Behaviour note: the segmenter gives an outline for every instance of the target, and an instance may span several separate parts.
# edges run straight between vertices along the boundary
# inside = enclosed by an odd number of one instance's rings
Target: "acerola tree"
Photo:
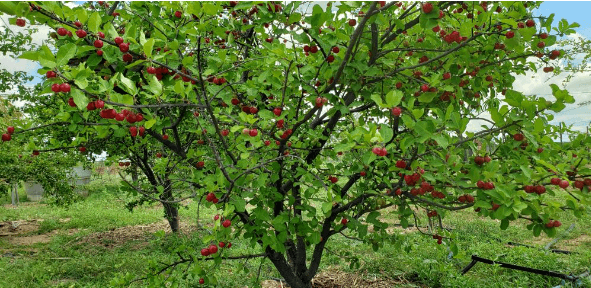
[[[193,271],[200,284],[217,282],[206,270],[226,259],[267,256],[291,287],[310,287],[330,236],[348,232],[379,248],[389,237],[379,217],[381,209],[394,205],[404,227],[423,209],[430,218],[465,209],[475,209],[478,214],[501,220],[502,230],[519,217],[527,220],[534,235],[556,233],[556,213],[564,209],[580,216],[591,199],[588,192],[588,136],[572,134],[572,144],[567,151],[552,141],[560,130],[548,121],[575,98],[553,84],[553,101],[515,91],[513,75],[539,69],[549,73],[565,51],[548,50],[556,41],[556,34],[569,34],[576,25],[563,20],[554,28],[552,18],[532,18],[531,11],[540,3],[520,2],[448,2],[426,3],[348,2],[303,10],[308,4],[229,2],[137,2],[89,3],[73,9],[55,2],[0,4],[1,11],[54,28],[57,53],[45,46],[22,56],[39,62],[48,78],[42,93],[49,93],[74,131],[98,139],[107,137],[135,139],[130,146],[159,145],[176,161],[174,168],[193,169],[188,183],[195,183],[199,194],[220,211],[211,236],[205,237],[201,256],[193,255],[194,247],[183,253],[190,255],[164,268],[154,266],[157,273],[181,264],[200,263]],[[127,109],[144,117],[141,127],[106,117],[97,118],[98,111],[79,111],[100,99],[104,104],[100,114]],[[262,255],[226,256],[233,237],[245,237],[262,250]],[[487,111],[492,118],[477,132],[466,131],[469,123]],[[440,231],[430,236],[458,250]],[[166,280],[156,273],[148,279],[156,286]],[[583,181],[579,189],[564,190],[573,181]],[[467,163],[461,159],[468,148],[474,155]],[[81,125],[91,117],[97,125]],[[56,146],[71,144],[54,140]]]

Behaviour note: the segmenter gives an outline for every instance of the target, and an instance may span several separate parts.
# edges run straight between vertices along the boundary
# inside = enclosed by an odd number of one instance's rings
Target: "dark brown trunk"
[[[167,203],[163,203],[164,208],[165,212],[165,216],[168,222],[172,232],[175,233],[179,232],[179,219],[178,210],[176,206],[172,204]]]

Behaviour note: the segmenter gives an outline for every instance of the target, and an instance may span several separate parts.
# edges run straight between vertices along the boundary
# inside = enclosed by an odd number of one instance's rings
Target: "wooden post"
[[[11,196],[12,204],[13,206],[17,206],[18,203],[19,205],[19,201],[18,188],[16,183],[13,183],[11,189]]]

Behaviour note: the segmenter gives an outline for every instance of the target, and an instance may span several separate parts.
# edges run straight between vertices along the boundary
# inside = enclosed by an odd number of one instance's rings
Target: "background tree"
[[[310,287],[330,236],[347,232],[378,248],[392,239],[379,219],[380,210],[393,205],[403,227],[421,217],[438,218],[457,210],[474,209],[480,215],[500,220],[502,230],[518,218],[527,219],[532,233],[554,235],[561,224],[554,216],[561,209],[581,216],[589,202],[587,135],[574,135],[567,150],[552,142],[560,129],[547,122],[575,98],[553,84],[554,101],[513,91],[515,75],[542,68],[547,73],[565,52],[545,49],[556,42],[556,34],[570,34],[575,26],[562,19],[556,28],[550,18],[532,19],[531,13],[540,3],[522,2],[412,2],[347,2],[325,8],[315,5],[306,13],[307,3],[166,2],[137,2],[89,3],[73,9],[55,2],[0,4],[0,11],[53,27],[57,54],[45,46],[21,57],[40,62],[47,77],[42,92],[50,94],[71,130],[79,135],[73,140],[54,140],[53,146],[78,145],[78,139],[132,139],[119,142],[132,150],[159,143],[174,160],[174,168],[192,172],[189,180],[201,196],[221,211],[211,236],[203,238],[205,248],[191,247],[180,253],[180,260],[165,267],[153,266],[154,272],[148,278],[155,287],[167,280],[161,273],[182,264],[200,263],[193,272],[202,284],[217,281],[206,273],[222,260],[267,256],[291,287]],[[134,115],[141,113],[144,121],[138,125],[104,117],[87,106],[99,104],[99,99],[105,105],[100,114],[110,109],[130,109]],[[262,249],[259,255],[228,256],[228,240],[243,236]],[[493,118],[477,132],[467,131],[467,125],[485,111]],[[433,241],[457,249],[443,230],[433,230]],[[469,162],[461,161],[466,148],[474,153]],[[565,191],[572,180],[577,189]],[[144,151],[144,159],[157,156]]]

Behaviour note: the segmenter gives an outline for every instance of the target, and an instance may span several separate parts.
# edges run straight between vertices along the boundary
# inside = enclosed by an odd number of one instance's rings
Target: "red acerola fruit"
[[[130,133],[132,137],[136,137],[138,132],[137,129],[137,127],[133,126],[129,128]]]
[[[223,227],[227,228],[231,226],[231,221],[228,219],[227,219],[223,221],[222,224]]]
[[[99,39],[98,39],[94,41],[94,47],[97,48],[102,48],[103,46],[103,41]]]
[[[62,83],[60,86],[60,91],[66,93],[70,92],[71,91],[71,87],[70,86],[68,83]]]
[[[400,168],[401,169],[402,169],[406,168],[407,164],[406,163],[404,160],[398,160],[396,163],[396,167]]]
[[[332,48],[332,52],[336,54],[340,52],[340,48],[336,46]]]
[[[563,180],[558,184],[560,188],[566,189],[569,185],[569,181],[565,180]]]
[[[355,26],[357,23],[356,19],[350,19],[348,22],[349,26]]]
[[[174,16],[178,18],[181,18],[182,16],[182,12],[180,11],[175,11]]]
[[[50,78],[55,78],[57,76],[56,72],[49,70],[51,71],[47,71],[46,73],[46,77],[49,79]]]
[[[66,28],[61,27],[57,29],[57,34],[61,36],[66,36],[68,34],[68,30],[64,29]]]
[[[524,139],[524,135],[519,133],[515,134],[514,133],[513,137],[515,141],[523,141]]]
[[[7,133],[3,134],[2,135],[2,141],[6,142],[11,140],[11,135]]]
[[[87,32],[81,29],[80,29],[76,31],[76,35],[80,38],[83,38],[87,36]]]
[[[122,44],[124,40],[122,37],[116,37],[114,40],[114,42],[118,45]]]
[[[214,254],[218,252],[218,247],[215,245],[210,245],[208,250],[209,250],[210,255]]]
[[[507,39],[510,39],[514,37],[515,33],[512,31],[507,31],[505,35]]]
[[[391,112],[393,116],[398,117],[401,115],[402,109],[399,107],[396,107],[392,108]]]
[[[535,26],[535,21],[531,19],[530,19],[528,20],[527,20],[525,24],[526,24],[527,27],[531,27]]]
[[[334,62],[335,59],[333,55],[329,55],[326,60],[329,64],[330,63]]]
[[[60,84],[54,83],[56,84],[52,84],[51,89],[53,92],[58,93],[61,91],[60,86]]]
[[[18,19],[17,19],[15,24],[20,27],[24,27],[26,25],[26,21],[24,19],[20,18]]]
[[[343,225],[346,225],[348,223],[348,219],[344,218],[341,220],[341,224]]]
[[[432,4],[428,2],[422,5],[422,8],[423,12],[427,14],[432,12],[433,8],[433,4]]]
[[[201,255],[204,256],[208,256],[210,253],[208,248],[203,248],[201,251]]]

